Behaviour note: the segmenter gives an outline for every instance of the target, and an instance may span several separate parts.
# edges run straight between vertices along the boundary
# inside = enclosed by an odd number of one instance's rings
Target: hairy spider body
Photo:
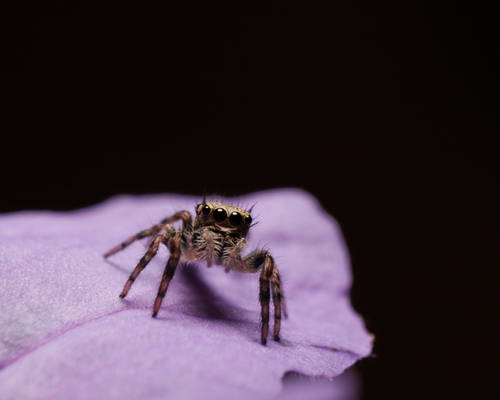
[[[259,299],[261,306],[261,344],[266,344],[269,326],[269,308],[271,293],[273,298],[274,310],[274,340],[279,341],[280,324],[282,308],[286,317],[286,312],[281,281],[278,270],[270,253],[263,249],[257,249],[243,257],[241,253],[247,242],[246,237],[251,226],[252,219],[249,211],[228,204],[204,201],[195,208],[196,216],[194,222],[190,212],[182,210],[164,219],[159,223],[129,238],[103,255],[106,258],[125,248],[135,241],[150,236],[154,236],[146,253],[140,260],[128,279],[120,295],[121,299],[127,295],[134,281],[158,251],[160,244],[166,245],[169,250],[170,254],[154,304],[152,317],[156,317],[171,280],[174,275],[179,261],[206,261],[208,268],[214,264],[224,266],[226,272],[233,270],[244,273],[255,273],[260,271],[259,288]],[[170,224],[182,219],[182,229],[176,229]]]

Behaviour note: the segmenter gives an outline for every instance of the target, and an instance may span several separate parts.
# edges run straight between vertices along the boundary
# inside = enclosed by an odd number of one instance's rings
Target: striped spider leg
[[[276,342],[280,340],[280,331],[282,310],[286,318],[286,311],[285,300],[283,294],[282,285],[279,273],[273,258],[268,251],[258,248],[245,257],[237,256],[233,256],[226,267],[241,272],[254,273],[260,270],[259,285],[259,299],[261,306],[261,340],[262,344],[266,344],[269,327],[269,308],[271,293],[274,307],[274,325],[273,338]]]

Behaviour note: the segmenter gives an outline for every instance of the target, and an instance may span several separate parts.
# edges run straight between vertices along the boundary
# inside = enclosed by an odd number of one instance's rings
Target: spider
[[[259,299],[261,306],[261,344],[266,344],[269,327],[269,314],[270,292],[272,293],[274,308],[274,328],[273,337],[275,341],[279,341],[282,307],[285,318],[286,310],[280,276],[273,258],[267,250],[257,249],[242,257],[241,253],[247,243],[246,237],[252,224],[251,209],[247,211],[236,206],[205,200],[195,208],[196,216],[193,223],[191,212],[184,210],[180,211],[164,219],[159,223],[134,235],[104,254],[106,258],[122,250],[137,240],[155,235],[145,255],[142,257],[126,282],[119,297],[124,298],[128,293],[134,281],[158,251],[160,244],[164,244],[169,249],[170,255],[164,271],[158,293],[154,303],[152,317],[156,317],[179,261],[206,261],[208,268],[214,264],[224,266],[226,272],[233,270],[244,273],[255,273],[260,271],[259,286]],[[170,224],[182,219],[182,229],[176,229]]]

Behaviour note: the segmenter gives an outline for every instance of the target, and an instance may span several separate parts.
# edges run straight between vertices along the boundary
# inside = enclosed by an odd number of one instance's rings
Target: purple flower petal
[[[282,389],[282,378],[288,370],[314,376],[335,377],[358,360],[370,354],[372,343],[360,317],[353,311],[348,297],[351,280],[348,254],[337,224],[310,195],[298,190],[287,189],[251,194],[239,200],[242,206],[257,203],[253,215],[261,222],[252,228],[248,249],[263,245],[273,253],[283,279],[289,318],[282,321],[281,343],[268,340],[268,346],[260,345],[260,312],[257,274],[226,273],[219,267],[206,268],[202,263],[179,266],[156,320],[151,318],[152,306],[168,255],[163,247],[136,281],[126,299],[120,300],[118,296],[128,276],[146,249],[144,242],[138,242],[107,260],[102,257],[103,253],[126,238],[180,209],[192,210],[199,199],[180,195],[121,196],[91,208],[67,213],[45,212],[23,212],[0,217],[0,386],[3,399],[16,398],[172,398],[249,396],[267,398],[277,395]]]

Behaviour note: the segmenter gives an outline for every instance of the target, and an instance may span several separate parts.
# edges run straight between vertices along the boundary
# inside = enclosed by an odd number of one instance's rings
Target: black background
[[[497,398],[498,336],[497,332],[499,259],[498,244],[498,149],[493,141],[498,133],[498,55],[496,19],[493,9],[450,2],[380,3],[333,2],[327,7],[303,3],[269,3],[264,10],[221,10],[173,10],[171,4],[153,8],[141,3],[50,2],[22,7],[21,3],[2,15],[2,111],[1,212],[29,209],[66,210],[93,204],[118,193],[179,192],[199,195],[203,192],[237,195],[268,188],[287,186],[301,187],[313,193],[340,222],[351,252],[354,275],[353,303],[377,338],[374,357],[358,363],[365,398]]]

